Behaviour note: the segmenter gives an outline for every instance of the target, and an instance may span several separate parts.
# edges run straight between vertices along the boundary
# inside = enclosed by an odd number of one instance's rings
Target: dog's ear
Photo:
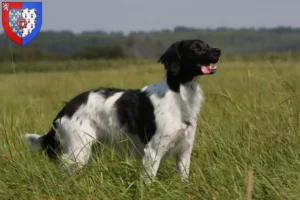
[[[160,58],[158,61],[160,63],[164,64],[166,71],[172,75],[178,75],[180,71],[180,63],[182,55],[182,51],[183,41],[180,41],[173,43]]]

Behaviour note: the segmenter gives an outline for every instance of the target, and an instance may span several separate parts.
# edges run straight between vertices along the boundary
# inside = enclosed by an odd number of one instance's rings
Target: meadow
[[[0,199],[146,199],[181,199],[218,199],[223,200],[246,199],[264,199],[269,200],[300,199],[300,62],[282,61],[220,61],[216,75],[201,77],[200,83],[205,95],[205,102],[198,121],[197,135],[193,152],[189,182],[181,182],[172,159],[168,159],[161,163],[156,181],[150,185],[144,185],[138,176],[141,169],[139,161],[124,157],[119,157],[109,150],[94,158],[92,163],[75,176],[67,176],[59,170],[60,163],[51,162],[44,154],[38,152],[30,153],[23,139],[24,133],[35,133],[42,134],[47,132],[53,119],[65,102],[80,92],[102,86],[128,88],[139,88],[162,79],[164,72],[163,67],[152,61],[121,60],[113,61],[99,60],[95,61],[74,61],[18,63],[0,63]]]

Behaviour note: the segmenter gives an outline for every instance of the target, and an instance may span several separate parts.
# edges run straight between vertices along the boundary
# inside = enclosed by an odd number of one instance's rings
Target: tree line
[[[12,55],[15,60],[37,60],[92,59],[97,59],[101,58],[105,59],[126,58],[145,58],[156,59],[161,55],[170,44],[178,40],[195,38],[200,39],[214,46],[221,48],[224,54],[231,58],[242,55],[247,57],[248,55],[269,54],[273,54],[284,52],[300,52],[300,28],[283,27],[254,29],[250,28],[246,29],[232,29],[228,28],[206,29],[197,29],[180,26],[172,30],[164,29],[166,30],[147,32],[142,31],[136,32],[132,32],[126,35],[121,32],[110,32],[98,31],[84,32],[77,34],[67,31],[41,31],[34,40],[24,47],[20,47],[9,40],[5,33],[0,34],[0,61],[11,60]],[[288,55],[296,55],[294,53]]]

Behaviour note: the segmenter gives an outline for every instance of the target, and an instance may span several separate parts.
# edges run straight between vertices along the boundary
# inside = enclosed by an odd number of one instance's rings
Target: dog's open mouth
[[[213,74],[216,73],[217,67],[216,65],[212,66],[211,64],[200,64],[198,65],[201,69],[201,73],[202,71],[203,75]]]

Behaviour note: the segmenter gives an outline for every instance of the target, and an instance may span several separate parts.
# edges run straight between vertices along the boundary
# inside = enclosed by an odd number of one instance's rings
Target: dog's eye
[[[197,46],[193,48],[195,49],[193,50],[198,51],[202,51],[202,48],[198,46]]]

